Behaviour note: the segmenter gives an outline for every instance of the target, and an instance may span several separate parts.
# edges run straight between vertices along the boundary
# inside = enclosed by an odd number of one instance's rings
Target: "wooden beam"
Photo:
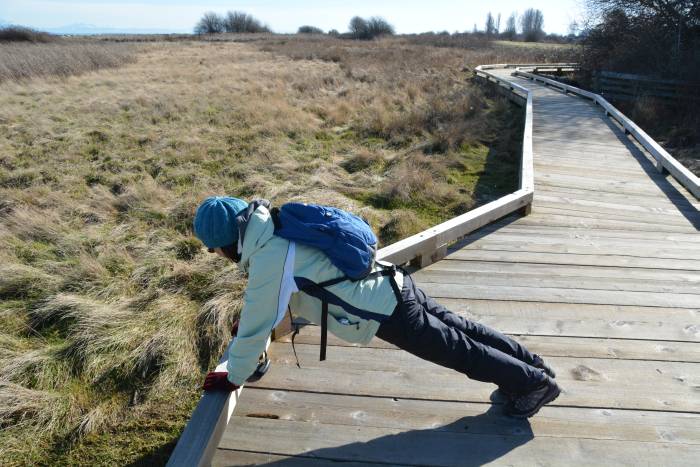
[[[221,391],[205,391],[195,409],[167,463],[167,467],[204,467],[209,466],[242,392],[242,387],[232,393]],[[233,343],[233,338],[229,343],[215,371],[226,371],[227,356]],[[271,344],[269,338],[265,349]]]

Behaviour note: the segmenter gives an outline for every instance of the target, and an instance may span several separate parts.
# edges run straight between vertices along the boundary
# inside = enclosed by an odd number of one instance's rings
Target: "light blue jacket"
[[[244,303],[240,318],[238,333],[229,351],[227,367],[229,381],[240,386],[256,369],[258,360],[274,327],[281,322],[288,307],[294,315],[302,317],[313,323],[321,323],[321,301],[299,290],[307,280],[318,283],[344,276],[343,272],[333,265],[325,254],[320,250],[290,241],[274,235],[274,224],[268,209],[260,205],[250,217],[246,230],[239,267],[248,274],[248,284],[244,294]],[[356,281],[343,281],[326,289],[342,307],[331,303],[329,307],[328,330],[340,338],[349,342],[366,344],[374,337],[381,321],[390,315],[398,304],[388,276],[376,276]],[[399,270],[394,275],[399,291],[403,283],[403,275]],[[382,268],[378,264],[374,270]]]

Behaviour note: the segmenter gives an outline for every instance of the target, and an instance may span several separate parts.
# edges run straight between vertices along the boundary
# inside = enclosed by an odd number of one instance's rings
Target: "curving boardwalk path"
[[[517,77],[510,80],[534,90],[535,197],[531,216],[511,216],[470,235],[444,259],[414,274],[421,287],[460,313],[513,335],[552,362],[565,393],[528,422],[503,417],[501,401],[491,395],[496,386],[471,381],[456,373],[422,361],[376,340],[364,349],[330,339],[327,362],[318,362],[319,333],[315,327],[305,327],[295,341],[302,368],[297,370],[290,344],[284,340],[271,344],[272,369],[260,382],[246,386],[212,464],[217,465],[325,465],[342,461],[345,467],[375,464],[472,466],[490,463],[504,465],[697,465],[700,454],[700,220],[697,202],[677,182],[657,172],[653,163],[593,104]],[[511,70],[493,70],[505,77]]]

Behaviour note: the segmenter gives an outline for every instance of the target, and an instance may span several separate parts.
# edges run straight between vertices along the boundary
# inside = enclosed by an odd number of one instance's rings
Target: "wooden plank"
[[[291,456],[261,452],[237,451],[239,450],[224,448],[220,448],[216,451],[216,455],[211,463],[212,467],[221,467],[263,465],[278,465],[286,467],[338,467],[338,459],[320,459],[315,457],[299,456]],[[361,462],[343,461],[343,467],[367,467],[367,462]],[[262,446],[257,449],[263,449]]]
[[[438,428],[419,430],[409,430],[367,427],[355,427],[252,418],[240,419],[235,437],[224,436],[221,447],[251,450],[262,447],[273,454],[302,456],[336,462],[386,463],[389,459],[391,464],[445,466],[481,465],[495,463],[503,465],[553,465],[561,463],[568,465],[591,465],[591,459],[606,465],[663,465],[671,457],[675,465],[695,465],[700,448],[692,444],[652,443],[622,441],[540,437],[533,438],[529,430],[510,436],[483,435],[442,430]],[[452,423],[467,426],[476,417],[466,417]],[[260,439],[275,440],[263,444]]]
[[[615,211],[614,209],[581,205],[576,205],[564,203],[558,203],[550,201],[538,201],[537,204],[540,213],[545,214],[549,213],[573,215],[581,218],[608,219],[646,223],[652,225],[671,225],[686,228],[689,232],[694,230],[697,231],[696,225],[700,227],[700,217],[697,213],[691,212],[683,213],[677,209],[675,214],[666,214],[662,213],[654,214],[646,214],[638,211],[621,209]]]
[[[692,262],[700,260],[700,248],[692,248],[696,245],[687,246],[672,243],[660,244],[656,242],[645,242],[641,240],[633,244],[612,240],[593,240],[577,238],[561,238],[532,235],[513,235],[499,232],[492,235],[481,236],[468,243],[464,248],[472,250],[487,250],[520,251],[554,253],[562,253],[574,255],[607,255],[633,257],[647,259],[642,267],[648,267],[650,260],[658,269],[675,269],[680,264],[686,264],[689,271],[693,266]]]
[[[630,339],[668,340],[677,341],[700,342],[700,309],[661,308],[630,306],[529,302],[493,300],[466,300],[443,298],[438,301],[454,312],[509,334],[592,337]]]
[[[633,209],[642,208],[648,209],[651,213],[657,210],[670,210],[677,209],[678,211],[692,213],[697,211],[700,204],[692,202],[682,203],[675,204],[666,198],[651,197],[638,197],[625,194],[611,193],[598,193],[588,190],[578,190],[574,188],[568,188],[549,186],[542,186],[534,197],[538,200],[540,196],[547,196],[558,197],[562,199],[570,199],[578,202],[591,203],[601,202],[608,203],[625,204]]]
[[[487,261],[468,261],[449,258],[416,272],[415,277],[422,277],[425,273],[440,272],[460,272],[513,277],[516,282],[522,276],[528,276],[539,277],[544,275],[553,278],[601,279],[606,280],[610,289],[617,289],[617,284],[624,284],[628,281],[640,290],[644,290],[645,283],[649,283],[653,287],[673,286],[679,289],[695,288],[700,285],[700,271],[671,270],[663,269],[585,266],[552,264],[491,262]]]
[[[349,395],[309,393],[281,390],[250,389],[236,410],[236,421],[244,422],[243,418],[261,418],[262,414],[272,419],[332,425],[418,430],[433,429],[448,432],[509,436],[531,430],[533,437],[573,438],[670,443],[700,444],[700,415],[694,414],[663,412],[612,410],[565,407],[546,407],[528,422],[503,416],[500,408],[484,403],[465,403],[445,401],[427,401],[387,398],[373,398]],[[472,418],[472,423],[454,423],[465,418]]]
[[[700,254],[700,239],[698,235],[686,234],[659,233],[650,236],[647,232],[638,233],[634,232],[595,230],[586,230],[574,228],[560,228],[544,226],[523,225],[519,223],[504,222],[490,225],[470,234],[450,248],[451,251],[466,247],[474,243],[489,244],[491,240],[495,243],[536,243],[540,245],[571,244],[578,246],[602,246],[608,249],[620,248],[624,251],[631,245],[638,246],[639,251],[654,250],[652,251],[688,252],[692,258]]]
[[[596,178],[597,181],[608,180],[618,180],[623,179],[629,182],[633,182],[658,185],[661,184],[668,184],[666,177],[656,171],[653,173],[646,173],[639,168],[635,168],[620,164],[621,165],[613,168],[609,167],[585,167],[569,160],[538,158],[535,168],[538,172],[543,171],[553,175],[569,175],[574,172],[579,171],[589,171],[604,170],[606,174]]]
[[[588,228],[578,225],[552,225],[547,221],[551,220],[549,216],[540,215],[535,212],[531,216],[523,217],[511,215],[478,230],[466,237],[467,239],[493,232],[504,232],[532,234],[548,237],[591,239],[628,239],[664,242],[680,242],[694,248],[695,244],[700,244],[700,237],[696,232],[680,231],[682,232],[649,231],[626,229],[602,228],[604,227]],[[463,243],[459,242],[452,245],[451,250]]]
[[[605,191],[630,193],[637,194],[655,194],[659,196],[664,196],[663,192],[657,185],[646,180],[636,182],[632,180],[623,180],[613,177],[606,177],[605,175],[591,176],[567,174],[545,173],[539,172],[536,177],[536,182],[544,183],[559,184],[566,186],[583,186],[589,189]]]
[[[659,232],[678,233],[692,233],[691,229],[683,226],[668,225],[658,224],[651,226],[643,222],[636,222],[624,220],[619,220],[603,218],[583,218],[575,216],[542,212],[541,213],[535,201],[533,207],[533,215],[525,217],[519,222],[524,225],[563,227],[572,227],[593,230],[620,230],[650,232],[659,233]]]
[[[423,278],[420,286],[430,295],[436,298],[513,300],[558,303],[608,304],[617,305],[632,305],[652,307],[671,307],[696,309],[700,301],[700,297],[696,294],[664,293],[637,291],[594,290],[567,288],[545,287],[533,288],[529,287],[489,285],[426,282]]]
[[[700,267],[696,261],[688,260],[636,257],[620,255],[611,255],[552,253],[545,251],[540,251],[533,248],[529,251],[501,250],[489,250],[485,249],[460,249],[450,254],[450,259],[488,261],[513,262],[593,266],[631,267],[657,269],[663,268],[681,270],[697,271]]]
[[[527,225],[520,222],[509,222],[511,223],[494,224],[493,231],[532,234],[543,236],[550,236],[564,238],[578,238],[595,240],[598,239],[625,239],[635,242],[641,240],[646,241],[667,242],[683,244],[694,247],[700,244],[700,235],[693,233],[653,232],[617,230],[609,229],[582,229],[577,227],[555,226],[539,226]]]
[[[700,282],[689,282],[679,283],[672,281],[641,280],[635,277],[592,277],[594,273],[588,276],[580,275],[571,275],[567,276],[556,272],[538,274],[530,273],[516,274],[503,272],[509,271],[509,267],[503,267],[501,272],[489,272],[467,271],[451,267],[421,271],[421,283],[468,284],[490,286],[501,286],[516,285],[520,287],[542,288],[543,287],[569,289],[635,291],[662,293],[675,293],[696,294],[700,303]],[[553,265],[537,265],[517,263],[499,263],[503,264],[514,264],[524,268],[535,266],[545,267]],[[451,263],[472,263],[455,261]],[[587,270],[593,267],[582,267]],[[639,269],[630,269],[634,271]]]
[[[524,344],[530,351],[545,357],[556,356],[564,357],[605,358],[616,359],[672,361],[696,363],[700,362],[700,347],[697,343],[685,342],[598,338],[580,338],[574,337],[511,335],[518,341]],[[346,342],[332,335],[328,335],[328,345],[343,347],[361,347],[395,349],[396,347],[378,338],[374,338],[370,343],[365,346]],[[320,341],[320,330],[318,326],[309,325],[301,327],[299,334],[295,338],[295,343],[317,345]],[[279,339],[280,342],[291,343],[292,334],[288,334]]]
[[[661,196],[650,200],[648,196],[632,194],[623,192],[596,192],[592,190],[552,185],[545,181],[542,186],[540,202],[564,204],[571,200],[573,208],[578,209],[582,207],[593,207],[600,208],[600,211],[605,211],[619,204],[626,205],[622,212],[635,211],[642,216],[652,214],[689,217],[698,216],[698,204],[678,196],[673,197]],[[566,190],[576,195],[572,196],[562,193],[554,194],[550,191],[561,191]],[[669,192],[673,189],[663,180],[656,180],[660,185],[668,185],[666,191]],[[629,206],[625,201],[634,201]]]
[[[328,347],[328,361],[318,362],[318,345],[296,345],[301,368],[296,367],[296,360],[290,344],[275,342],[271,354],[272,365],[265,377],[251,386],[270,389],[283,388],[300,391],[355,395],[474,402],[487,402],[494,386],[469,379],[460,373],[435,365],[400,350],[346,347]],[[695,390],[700,383],[700,364],[694,363],[557,357],[549,357],[548,361],[557,372],[557,380],[565,391],[553,404],[563,406],[694,412],[700,412],[700,401]]]

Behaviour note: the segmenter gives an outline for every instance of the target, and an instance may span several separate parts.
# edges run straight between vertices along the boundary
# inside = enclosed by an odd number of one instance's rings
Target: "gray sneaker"
[[[513,417],[520,418],[528,418],[537,413],[541,407],[557,398],[561,391],[557,384],[552,378],[545,376],[545,381],[538,387],[526,393],[513,398],[506,407],[506,414]]]

